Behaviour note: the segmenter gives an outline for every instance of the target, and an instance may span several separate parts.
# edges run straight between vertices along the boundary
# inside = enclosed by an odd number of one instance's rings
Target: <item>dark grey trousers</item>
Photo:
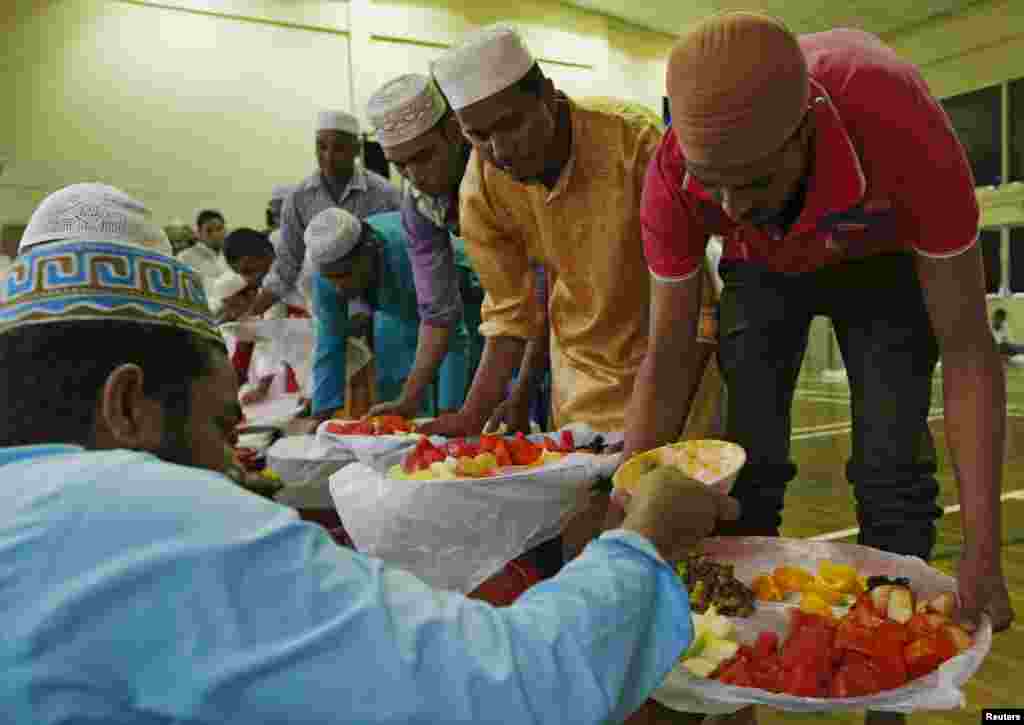
[[[796,275],[774,273],[752,263],[722,263],[721,273],[725,284],[721,302],[719,360],[728,389],[727,436],[747,449],[748,462],[733,488],[744,509],[740,521],[723,528],[721,534],[778,535],[787,483],[797,475],[790,457],[791,408],[812,317],[822,314],[833,321],[850,384],[853,429],[852,454],[845,471],[854,489],[861,532],[857,542],[888,551],[928,558],[935,543],[935,520],[942,514],[937,505],[936,457],[927,421],[938,349],[910,254],[889,254],[838,264],[815,272]]]

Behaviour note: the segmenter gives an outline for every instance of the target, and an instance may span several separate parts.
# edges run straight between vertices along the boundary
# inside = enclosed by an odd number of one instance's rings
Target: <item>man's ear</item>
[[[100,447],[119,448],[138,450],[158,450],[162,439],[163,413],[161,403],[144,395],[144,371],[136,364],[123,364],[112,371],[101,389],[97,403],[96,418],[96,438]]]
[[[556,97],[556,90],[552,79],[545,76],[541,84],[540,92],[541,100],[550,109],[552,114],[557,118]]]
[[[463,134],[461,126],[455,113],[450,111],[442,124],[441,131],[446,141],[453,144],[469,143]]]

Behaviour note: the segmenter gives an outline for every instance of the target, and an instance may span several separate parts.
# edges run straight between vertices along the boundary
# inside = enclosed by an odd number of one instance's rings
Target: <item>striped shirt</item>
[[[269,290],[279,299],[283,299],[296,288],[303,266],[306,248],[304,240],[305,228],[315,215],[328,208],[339,207],[362,219],[377,213],[400,210],[401,194],[398,188],[381,176],[357,164],[350,180],[336,199],[319,171],[306,178],[285,200],[281,216],[281,242],[277,250],[277,257],[262,286]]]

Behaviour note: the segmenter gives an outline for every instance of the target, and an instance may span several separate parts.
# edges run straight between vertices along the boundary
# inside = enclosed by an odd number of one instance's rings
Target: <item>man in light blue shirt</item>
[[[320,527],[299,520],[293,511],[243,491],[220,474],[239,414],[234,377],[194,272],[174,259],[135,246],[73,241],[40,245],[20,255],[0,284],[0,467],[6,498],[0,517],[0,607],[5,629],[0,648],[0,721],[22,723],[371,723],[598,723],[623,721],[661,681],[692,638],[687,594],[669,563],[711,531],[717,518],[735,518],[735,502],[686,479],[669,479],[630,500],[622,529],[606,533],[556,577],[532,588],[514,605],[503,609],[428,587],[411,575],[334,544]]]

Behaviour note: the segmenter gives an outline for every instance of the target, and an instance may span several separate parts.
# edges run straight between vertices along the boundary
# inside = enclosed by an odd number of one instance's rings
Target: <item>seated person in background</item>
[[[178,259],[191,266],[199,272],[205,284],[209,285],[228,268],[221,252],[225,237],[225,221],[222,214],[215,210],[203,210],[198,214],[196,222],[196,243],[178,254]]]
[[[330,331],[343,328],[348,313],[347,300],[363,296],[374,308],[374,353],[376,361],[376,398],[386,400],[402,399],[409,402],[410,417],[434,414],[433,403],[426,395],[433,378],[414,381],[409,377],[417,359],[420,323],[417,294],[400,213],[394,212],[374,215],[362,221],[339,207],[319,213],[308,226],[306,232],[307,263],[314,274],[313,285],[332,285],[334,295],[315,294],[317,300],[341,299],[345,304],[319,304],[314,311],[317,328],[317,351],[314,361],[313,408],[324,421],[344,406],[345,340]],[[438,385],[437,404],[441,410],[456,410],[461,406],[469,380],[467,347],[468,337],[463,323],[459,322],[453,331],[449,345],[436,373]]]
[[[606,533],[555,578],[531,589],[518,603],[502,609],[429,587],[408,573],[333,544],[326,531],[285,507],[244,491],[221,475],[240,415],[233,372],[193,270],[171,258],[130,246],[74,241],[42,245],[20,255],[6,279],[0,306],[0,467],[6,502],[0,513],[0,570],[4,570],[4,606],[18,617],[0,641],[0,666],[9,676],[0,694],[0,721],[21,723],[98,722],[145,725],[170,722],[437,723],[481,721],[594,724],[621,721],[659,684],[693,639],[687,591],[671,565],[711,531],[719,518],[736,518],[735,502],[677,474],[664,474],[629,501],[622,528]],[[152,264],[184,284],[154,288],[149,274],[113,280],[111,268],[134,268]],[[51,275],[42,290],[43,269],[72,266],[77,275]],[[31,319],[42,304],[51,314]],[[99,254],[115,263],[88,263]],[[36,282],[22,290],[12,279]]]
[[[1024,345],[1015,344],[1010,341],[1010,332],[1008,324],[1008,314],[1005,309],[1000,308],[993,311],[991,329],[1000,353],[1008,356],[1012,356],[1024,353]]]

